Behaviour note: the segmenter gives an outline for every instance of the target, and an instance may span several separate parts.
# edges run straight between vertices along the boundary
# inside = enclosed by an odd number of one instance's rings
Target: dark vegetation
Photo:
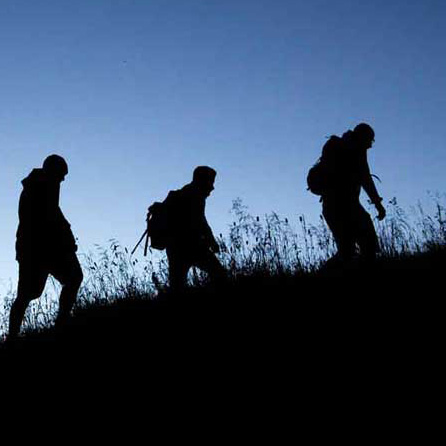
[[[223,249],[222,258],[231,276],[226,287],[214,288],[197,270],[190,273],[191,287],[184,295],[170,295],[163,286],[167,281],[165,259],[154,254],[143,264],[112,240],[109,248],[84,257],[85,280],[70,324],[58,333],[51,325],[57,308],[57,300],[48,298],[35,303],[27,316],[24,336],[16,346],[2,349],[1,354],[13,364],[22,364],[46,371],[65,362],[93,380],[110,375],[129,384],[133,381],[188,383],[206,382],[223,393],[235,384],[265,398],[267,393],[314,396],[314,405],[323,392],[341,392],[347,388],[357,388],[363,398],[377,398],[384,390],[409,401],[420,390],[413,381],[424,380],[424,391],[433,392],[431,378],[437,373],[441,342],[440,332],[443,302],[443,274],[446,257],[446,225],[443,206],[437,200],[433,214],[427,215],[420,208],[408,217],[393,200],[389,205],[389,217],[378,225],[383,254],[373,266],[356,262],[341,270],[323,268],[324,261],[335,251],[330,235],[322,220],[314,227],[298,216],[299,230],[293,229],[293,222],[271,214],[262,219],[250,215],[239,200],[234,203],[234,221],[227,238],[220,239]]]

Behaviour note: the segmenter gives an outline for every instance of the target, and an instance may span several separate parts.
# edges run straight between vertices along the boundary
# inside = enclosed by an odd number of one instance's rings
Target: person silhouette
[[[356,246],[359,247],[360,258],[364,260],[374,260],[379,249],[378,238],[370,215],[363,207],[360,202],[360,192],[362,187],[378,211],[378,220],[385,219],[386,211],[382,204],[382,198],[379,196],[370,171],[367,158],[367,152],[373,145],[375,133],[371,126],[365,123],[360,123],[355,128],[344,133],[341,138],[333,135],[324,146],[321,159],[329,165],[327,177],[330,178],[329,184],[321,197],[324,218],[333,235],[338,251],[332,260],[349,261],[353,259],[356,254]]]
[[[19,223],[16,236],[16,259],[19,264],[19,274],[17,296],[11,307],[8,339],[12,340],[17,339],[26,309],[31,301],[40,297],[43,292],[49,273],[62,284],[56,326],[64,325],[75,302],[78,290],[83,279],[83,273],[76,254],[77,246],[70,225],[64,216],[59,206],[60,185],[68,173],[68,167],[66,162],[61,156],[52,154],[45,159],[42,168],[35,168],[22,182],[23,188],[19,202]]]
[[[217,171],[207,166],[199,166],[194,169],[192,182],[186,185],[182,189],[169,192],[164,204],[167,205],[170,224],[169,231],[169,236],[166,243],[166,250],[169,266],[169,278],[171,291],[176,291],[184,289],[187,282],[187,274],[191,266],[195,266],[209,274],[212,281],[219,281],[225,278],[226,272],[216,256],[220,249],[205,216],[205,208],[206,200],[213,190]]]

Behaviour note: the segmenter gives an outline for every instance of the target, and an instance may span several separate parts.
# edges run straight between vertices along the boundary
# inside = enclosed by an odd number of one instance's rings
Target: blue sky
[[[372,171],[381,177],[380,193],[386,200],[396,196],[404,206],[413,205],[429,191],[444,192],[446,117],[446,28],[446,7],[444,1],[281,0],[75,0],[2,0],[0,7],[0,145],[2,156],[0,202],[0,293],[10,277],[16,281],[14,249],[20,181],[50,153],[64,155],[71,169],[62,187],[61,205],[84,251],[113,238],[132,248],[144,229],[146,206],[190,181],[194,166],[206,164],[218,169],[215,193],[208,199],[207,216],[216,233],[226,232],[232,200],[240,196],[256,216],[272,211],[291,218],[303,213],[315,221],[321,209],[317,198],[306,191],[305,174],[319,155],[326,136],[341,133],[364,120],[376,129],[376,146],[368,153]]]

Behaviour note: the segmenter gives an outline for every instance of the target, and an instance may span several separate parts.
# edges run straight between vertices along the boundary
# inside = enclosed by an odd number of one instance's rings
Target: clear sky
[[[70,172],[62,186],[61,205],[84,251],[113,238],[132,248],[143,231],[146,206],[190,181],[194,166],[207,164],[219,171],[214,194],[208,199],[207,216],[216,233],[226,232],[232,200],[240,196],[256,216],[272,211],[291,218],[303,213],[315,221],[321,209],[317,197],[306,191],[306,172],[319,155],[326,136],[341,133],[364,120],[376,130],[376,144],[369,154],[371,169],[383,179],[378,191],[387,199],[397,196],[403,205],[413,205],[429,191],[445,192],[446,88],[446,3],[442,0],[4,0],[0,2],[0,144],[2,157],[0,182],[0,295],[8,279],[17,280],[14,249],[20,181],[50,153],[60,154],[68,161]]]

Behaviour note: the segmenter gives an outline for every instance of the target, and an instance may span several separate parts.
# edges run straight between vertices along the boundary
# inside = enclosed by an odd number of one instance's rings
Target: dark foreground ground
[[[231,411],[243,411],[243,407],[268,409],[268,413],[281,412],[281,418],[309,416],[314,411],[326,411],[337,417],[348,405],[349,417],[379,420],[379,423],[395,423],[401,416],[412,419],[415,413],[427,413],[438,396],[444,351],[443,318],[445,252],[435,252],[426,255],[393,261],[385,261],[373,268],[354,266],[344,272],[331,272],[299,277],[255,277],[245,278],[218,290],[209,288],[193,290],[181,296],[161,296],[155,300],[130,299],[110,306],[79,310],[66,328],[58,334],[52,330],[30,334],[17,345],[1,350],[2,369],[10,372],[11,380],[25,373],[28,383],[38,383],[42,376],[62,391],[77,386],[90,395],[100,391],[140,398],[148,405],[157,393],[166,402],[186,391],[186,406],[191,408],[200,395],[201,409],[223,400],[232,406]]]

